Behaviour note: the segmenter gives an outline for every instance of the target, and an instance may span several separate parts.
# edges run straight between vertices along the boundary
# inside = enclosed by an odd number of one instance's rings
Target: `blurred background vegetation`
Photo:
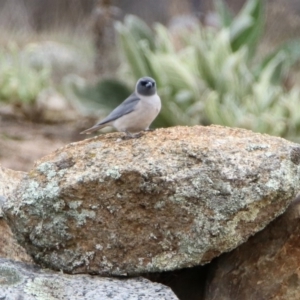
[[[14,149],[20,151],[16,145],[21,145],[25,132],[34,128],[33,142],[38,143],[38,136],[43,135],[43,143],[61,140],[61,144],[83,138],[78,133],[102,117],[129,95],[139,77],[147,75],[156,78],[159,93],[163,102],[163,108],[153,127],[163,127],[179,125],[212,124],[246,128],[255,131],[284,137],[300,143],[300,78],[299,74],[300,44],[300,0],[154,0],[150,1],[124,0],[0,0],[0,159],[7,156]],[[15,145],[7,150],[12,139]]]

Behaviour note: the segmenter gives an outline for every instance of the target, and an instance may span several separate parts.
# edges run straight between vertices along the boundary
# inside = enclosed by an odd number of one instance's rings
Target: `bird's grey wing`
[[[98,123],[95,125],[103,125],[110,122],[115,120],[123,116],[124,115],[128,114],[133,111],[140,100],[140,98],[134,93],[133,93],[111,112],[108,116]]]

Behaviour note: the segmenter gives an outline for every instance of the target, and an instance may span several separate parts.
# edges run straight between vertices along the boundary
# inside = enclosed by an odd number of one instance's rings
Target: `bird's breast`
[[[156,93],[155,95],[147,97],[143,97],[139,103],[139,104],[141,107],[141,109],[149,109],[152,111],[159,112],[161,108],[161,102],[160,98]]]

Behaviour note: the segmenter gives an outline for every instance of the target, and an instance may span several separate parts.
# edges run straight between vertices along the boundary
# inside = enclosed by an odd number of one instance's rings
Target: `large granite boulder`
[[[142,278],[134,278],[125,280],[113,278],[102,278],[98,276],[82,275],[70,275],[43,270],[35,266],[14,262],[0,258],[0,299],[13,300],[21,299],[28,300],[52,299],[59,300],[109,300],[179,300],[169,287],[156,283],[153,283],[146,279]]]
[[[105,275],[126,275],[178,269],[207,263],[220,254],[231,250],[265,227],[270,221],[283,212],[299,190],[300,160],[300,146],[280,138],[254,133],[246,130],[225,128],[218,126],[204,127],[197,126],[162,129],[147,133],[139,139],[122,140],[120,133],[103,135],[64,147],[38,161],[35,166],[20,183],[13,197],[7,200],[3,207],[7,220],[21,243],[33,257],[35,261],[53,269],[74,273],[93,273]]]

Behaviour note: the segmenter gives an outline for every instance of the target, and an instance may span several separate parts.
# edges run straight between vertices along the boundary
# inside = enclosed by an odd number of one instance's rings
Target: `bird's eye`
[[[149,81],[141,81],[141,85],[147,87],[151,87],[155,86],[155,82]]]

